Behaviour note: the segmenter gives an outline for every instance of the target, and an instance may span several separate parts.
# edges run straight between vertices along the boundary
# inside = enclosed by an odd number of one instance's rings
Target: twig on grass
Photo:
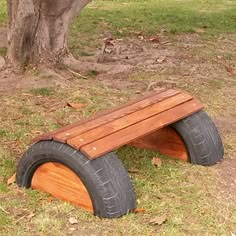
[[[82,75],[72,70],[67,68],[68,71],[75,75],[80,77],[84,79],[88,79],[88,77]]]
[[[2,206],[0,206],[0,210],[1,210],[5,213],[9,215],[10,215],[10,212],[6,211]]]

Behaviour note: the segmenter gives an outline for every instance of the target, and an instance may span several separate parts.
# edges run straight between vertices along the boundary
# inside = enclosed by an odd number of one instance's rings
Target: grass
[[[0,25],[5,25],[7,20],[7,16],[6,11],[7,13],[6,8],[6,1],[4,0],[0,0]]]
[[[51,88],[40,88],[36,89],[32,89],[30,92],[34,95],[39,96],[41,95],[42,96],[50,96],[53,92]]]
[[[171,0],[163,1],[152,0],[144,1],[139,0],[115,1],[93,1],[72,24],[69,37],[69,47],[75,55],[86,56],[94,55],[94,48],[99,47],[103,38],[111,36],[117,38],[134,38],[141,32],[146,35],[156,35],[165,30],[168,37],[172,39],[173,45],[168,47],[169,52],[174,52],[174,63],[160,65],[159,70],[152,72],[137,72],[125,77],[118,86],[115,77],[111,84],[104,80],[96,80],[97,71],[88,71],[89,80],[79,79],[72,80],[70,88],[51,88],[45,87],[25,90],[17,89],[12,92],[0,92],[0,235],[136,235],[229,235],[236,232],[236,210],[234,186],[228,183],[227,188],[222,187],[223,178],[220,171],[220,167],[207,167],[195,166],[165,157],[154,152],[127,147],[120,148],[116,153],[122,161],[127,169],[136,169],[137,173],[129,173],[136,192],[137,200],[137,207],[145,209],[145,213],[129,214],[117,219],[99,219],[82,210],[71,205],[54,199],[48,195],[37,191],[19,189],[15,184],[7,186],[7,179],[15,173],[16,163],[28,146],[33,137],[40,133],[55,129],[104,109],[123,103],[136,96],[137,91],[145,92],[143,84],[149,85],[154,82],[164,86],[172,85],[179,89],[187,91],[198,98],[204,103],[206,111],[210,114],[217,123],[224,141],[226,161],[230,159],[235,160],[236,146],[235,133],[233,125],[236,104],[234,99],[235,83],[235,77],[228,75],[224,65],[235,64],[236,55],[229,43],[225,39],[235,42],[235,29],[236,1],[210,0],[201,1],[185,0],[175,1]],[[160,226],[149,225],[149,220],[164,213],[167,215],[167,222]],[[0,23],[3,27],[6,23],[5,1],[0,0]],[[180,37],[191,37],[191,45],[196,46],[186,50],[177,39]],[[79,111],[66,106],[67,102],[84,103],[85,107]],[[150,163],[153,156],[160,157],[163,163],[161,167],[157,168]],[[78,218],[78,225],[69,225],[68,220],[71,216]],[[193,34],[198,28],[204,31],[198,35]],[[39,79],[40,72],[36,70],[33,74]],[[188,56],[188,60],[182,57],[181,50]],[[217,56],[222,57],[221,61],[216,61]],[[5,54],[4,50],[0,49],[0,55]]]
[[[7,48],[5,47],[0,47],[0,56],[2,57],[6,56],[7,50]]]
[[[81,15],[74,22],[71,27],[70,48],[76,55],[81,48],[87,48],[96,47],[100,44],[98,40],[103,34],[103,37],[110,37],[118,38],[135,36],[139,31],[146,35],[155,35],[164,30],[171,34],[188,33],[193,33],[200,29],[202,30],[204,36],[209,37],[222,33],[232,33],[236,31],[236,6],[235,1],[216,0],[200,1],[189,0],[189,1],[184,0],[178,1],[174,0],[162,1],[153,0],[143,1],[128,1],[121,0],[117,1],[94,1],[83,10]]]

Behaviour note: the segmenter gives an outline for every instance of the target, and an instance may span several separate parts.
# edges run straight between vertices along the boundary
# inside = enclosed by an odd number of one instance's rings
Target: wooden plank
[[[187,94],[178,94],[160,102],[156,103],[132,113],[111,122],[107,122],[107,123],[103,125],[88,131],[73,138],[68,140],[67,141],[68,144],[74,146],[79,149],[80,147],[109,135],[127,127],[131,125],[135,124],[139,122],[155,115],[192,99],[192,96],[191,96]]]
[[[34,189],[40,190],[44,192],[48,193],[55,197],[64,201],[72,203],[88,211],[93,212],[93,206],[89,195],[86,188],[82,182],[75,173],[65,166],[61,164],[52,162],[48,162],[40,166],[36,171],[33,176],[31,183],[31,187]]]
[[[94,142],[84,146],[80,149],[88,158],[93,159],[98,157],[123,145],[129,143],[133,140],[148,134],[168,125],[178,120],[188,116],[203,108],[203,106],[197,101],[194,99],[190,101],[163,112],[157,115],[142,121],[117,132],[107,136]],[[73,147],[78,148],[74,144]]]
[[[159,102],[168,98],[176,95],[180,93],[180,92],[173,90],[168,90],[163,92],[147,98],[138,102],[115,111],[114,112],[103,115],[84,123],[83,124],[68,130],[62,132],[55,135],[53,135],[53,140],[55,140],[61,142],[66,142],[66,141],[75,137],[83,133],[110,122],[119,118],[124,117],[134,112],[151,105],[155,103]]]
[[[141,101],[152,97],[165,91],[167,90],[162,88],[148,93],[145,95],[137,98],[125,104],[111,108],[107,110],[96,113],[90,117],[86,118],[83,119],[71,124],[60,128],[54,131],[48,132],[38,136],[32,140],[34,141],[32,142],[37,142],[41,140],[50,140],[54,137],[53,136],[66,131],[74,128],[80,125],[82,125],[88,122],[98,118],[114,112],[122,109],[128,106],[132,105]]]
[[[188,156],[187,151],[185,145],[180,137],[175,130],[168,126],[149,134],[144,136],[129,143],[129,145],[137,147],[156,151],[164,155],[175,158],[185,161],[188,161]]]

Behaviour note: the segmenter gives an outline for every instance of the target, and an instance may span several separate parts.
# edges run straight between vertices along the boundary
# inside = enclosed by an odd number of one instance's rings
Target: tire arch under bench
[[[158,151],[163,154],[201,165],[212,165],[223,158],[223,146],[215,125],[204,111],[201,103],[188,94],[179,91],[162,89],[148,94],[124,105],[106,111],[51,132],[43,134],[34,140],[35,144],[30,147],[20,161],[17,170],[17,182],[20,187],[30,187],[47,192],[62,200],[70,202],[92,212],[97,216],[110,218],[120,216],[135,208],[135,200],[133,188],[128,175],[120,161],[111,151],[125,145],[129,145]]]

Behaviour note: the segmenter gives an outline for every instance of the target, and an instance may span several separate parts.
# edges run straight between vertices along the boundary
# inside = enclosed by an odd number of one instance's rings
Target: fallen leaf
[[[23,96],[34,96],[32,94],[26,93],[22,93]]]
[[[137,36],[143,35],[143,31],[135,31],[134,34],[139,35]]]
[[[114,46],[114,42],[113,38],[106,38],[103,40],[105,45],[108,46],[108,45],[113,46]]]
[[[195,29],[194,31],[197,33],[203,33],[206,32],[202,29]]]
[[[7,181],[7,185],[11,185],[11,184],[15,183],[16,179],[16,173],[14,173]]]
[[[112,53],[112,50],[107,48],[104,50],[104,51],[109,54]]]
[[[47,202],[51,202],[56,198],[54,198],[50,196],[50,197],[47,198]]]
[[[71,225],[78,224],[78,220],[76,218],[72,217],[70,217],[69,220],[68,220]]]
[[[85,105],[81,103],[72,103],[68,102],[67,105],[67,106],[71,107],[75,109],[80,109],[84,107]]]
[[[136,173],[140,171],[137,169],[128,169],[128,172],[131,173]]]
[[[137,37],[141,40],[144,40],[144,36],[141,35]]]
[[[160,167],[162,164],[162,160],[156,157],[153,157],[152,160],[152,164],[155,166]]]
[[[145,209],[141,208],[135,208],[132,212],[136,214],[139,213],[145,213],[147,211]]]
[[[227,72],[231,74],[231,75],[235,75],[234,74],[233,68],[229,66],[225,66]]]
[[[162,225],[165,221],[166,223],[167,217],[168,216],[164,213],[162,216],[156,217],[150,220],[149,223],[151,224],[158,225]]]
[[[31,130],[31,133],[34,134],[41,134],[42,132],[43,131],[35,130]]]
[[[155,36],[151,38],[150,39],[151,42],[156,42],[160,43],[160,39],[156,36]]]

